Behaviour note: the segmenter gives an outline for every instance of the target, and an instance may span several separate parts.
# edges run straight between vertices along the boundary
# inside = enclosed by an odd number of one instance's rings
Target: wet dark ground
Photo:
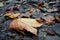
[[[11,21],[12,20],[9,20],[5,21],[5,19],[3,15],[1,17],[0,15],[0,40],[60,40],[60,23],[56,23],[55,21],[52,25],[49,25],[44,23],[44,26],[43,24],[41,28],[37,28],[38,32],[38,36],[37,37],[31,34],[31,36],[29,33],[25,33],[25,35],[23,35],[20,33],[14,30],[9,30],[8,27]],[[12,8],[14,4],[16,1],[11,3],[13,4],[12,5],[6,4],[5,4],[7,1],[4,3],[4,7],[0,9],[2,10],[0,12],[3,14],[4,14],[6,10],[4,9],[6,8],[10,8],[12,11]],[[25,4],[21,6],[21,10],[17,11],[13,11],[16,12],[22,12],[22,13],[26,12],[29,8],[29,6],[32,4]],[[44,32],[44,30],[53,31],[55,32],[55,35],[47,35],[47,32]],[[38,16],[39,15],[39,17],[43,17],[44,16],[40,16],[43,14],[44,13],[40,12],[42,14],[40,15],[38,13],[37,15],[33,15],[33,17],[38,17]],[[51,13],[48,15],[57,16],[57,14],[60,15],[60,13],[55,14],[57,13]],[[38,0],[37,2],[36,0],[37,4],[33,4],[36,5],[33,7],[36,7],[38,3]],[[60,4],[58,3],[54,4],[57,6],[60,6],[56,4]],[[35,12],[34,12],[35,14],[37,13]],[[57,8],[59,7],[54,7]],[[19,1],[18,3],[20,3]],[[25,10],[24,8],[25,6]],[[11,1],[12,0],[10,0],[10,1]],[[27,5],[27,6],[26,7],[26,5]],[[49,7],[50,9],[50,6]],[[52,7],[53,7],[53,6],[52,5]],[[4,21],[6,22],[3,22]],[[2,23],[1,24],[1,22],[2,22]]]

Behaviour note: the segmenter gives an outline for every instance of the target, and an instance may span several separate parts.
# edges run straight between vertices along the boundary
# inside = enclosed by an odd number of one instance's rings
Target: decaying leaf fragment
[[[19,6],[15,6],[14,5],[13,10],[19,10],[20,9]]]
[[[32,13],[33,11],[33,7],[31,5],[30,8],[29,12]]]
[[[38,8],[40,9],[44,6],[44,2],[42,2],[38,4]]]
[[[60,17],[56,16],[55,18],[55,22],[60,23]]]
[[[10,25],[10,27],[9,25],[10,29],[14,29],[18,31],[26,30],[26,31],[30,32],[35,35],[37,35],[37,29],[33,28],[36,27],[40,26],[38,27],[42,26],[42,24],[37,22],[35,19],[24,18],[20,18],[20,19],[13,20]]]
[[[15,18],[19,16],[21,14],[19,13],[15,13],[17,14],[11,13],[6,13],[5,16],[8,16],[10,18]]]
[[[42,17],[46,22],[51,23],[53,22],[54,18],[55,17],[49,15],[45,17]]]
[[[15,18],[19,16],[21,14],[14,14],[8,17],[12,18]]]

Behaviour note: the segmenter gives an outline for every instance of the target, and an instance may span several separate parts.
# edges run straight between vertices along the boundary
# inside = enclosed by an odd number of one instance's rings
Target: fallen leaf
[[[49,15],[45,17],[42,17],[45,21],[50,22],[52,22],[54,19],[54,17]]]
[[[17,14],[13,14],[8,17],[12,18],[15,18],[19,16],[20,14],[18,12]]]
[[[35,19],[25,18],[19,18],[21,19],[16,19],[11,22],[9,27],[10,29],[14,29],[18,31],[19,33],[21,29],[21,31],[24,30],[25,30],[32,33],[32,34],[37,35],[37,29],[33,28],[36,27],[40,26],[39,27],[43,24],[37,22]]]
[[[15,18],[19,16],[21,14],[19,13],[15,13],[17,14],[11,13],[6,13],[5,16],[8,16],[10,18]]]

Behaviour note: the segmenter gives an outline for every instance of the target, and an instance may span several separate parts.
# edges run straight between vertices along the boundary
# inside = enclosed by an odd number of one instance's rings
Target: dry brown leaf
[[[44,6],[44,2],[42,2],[38,4],[38,8],[40,9],[42,9],[40,8]]]
[[[21,14],[15,14],[8,16],[11,18],[15,18],[19,16]]]
[[[58,16],[55,17],[55,22],[56,22],[60,23],[60,17]]]
[[[33,12],[33,8],[34,7],[30,6],[30,11],[28,12],[32,13]]]
[[[10,25],[10,28],[13,29],[14,29],[20,32],[19,30],[25,30],[32,33],[32,34],[37,35],[37,29],[33,28],[34,27],[43,25],[39,23],[34,19],[24,18],[23,18],[19,19],[17,19],[12,21]]]
[[[36,29],[25,24],[21,22],[18,23],[17,21],[19,20],[15,20],[10,24],[10,28],[13,29],[17,30],[19,33],[21,29],[22,32],[25,28],[25,30],[34,34],[37,35],[37,30]]]
[[[21,14],[19,13],[15,13],[17,14],[11,13],[6,13],[5,16],[8,16],[10,18],[15,18],[19,16]]]
[[[49,15],[45,17],[43,17],[44,20],[48,22],[52,22],[54,19],[54,17]]]

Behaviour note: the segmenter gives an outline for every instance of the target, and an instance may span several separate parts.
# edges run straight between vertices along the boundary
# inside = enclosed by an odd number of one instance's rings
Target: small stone
[[[3,7],[4,5],[1,1],[0,3],[0,7]]]

